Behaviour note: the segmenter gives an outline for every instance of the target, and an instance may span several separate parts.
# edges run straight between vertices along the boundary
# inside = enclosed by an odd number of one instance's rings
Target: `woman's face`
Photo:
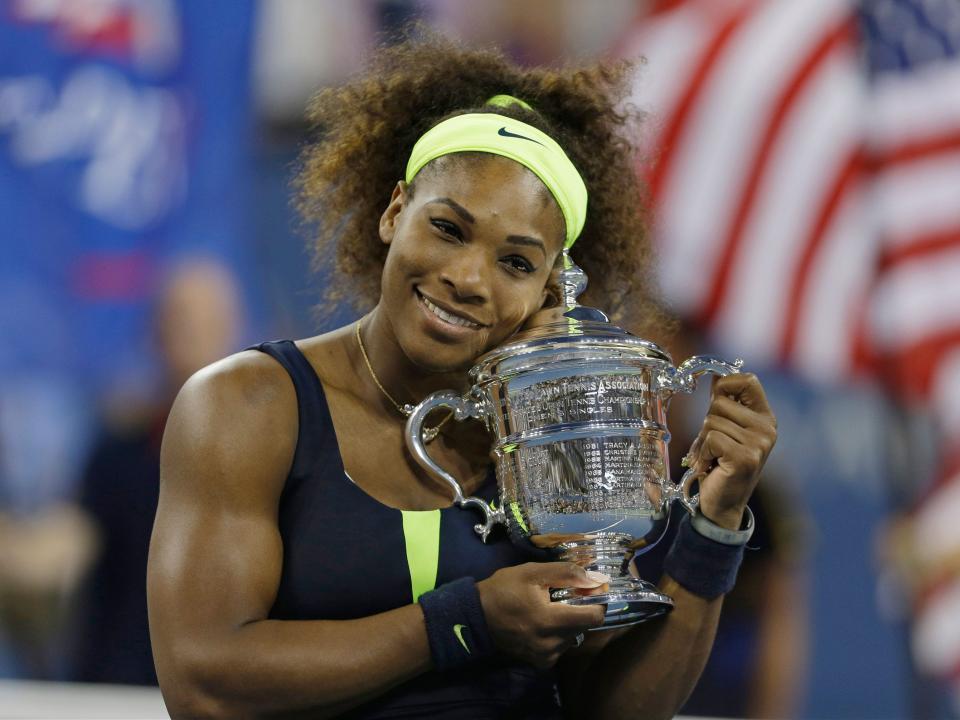
[[[381,240],[390,246],[382,276],[380,310],[386,314],[396,338],[409,359],[423,369],[439,371],[469,367],[478,356],[506,340],[532,314],[541,308],[548,297],[546,286],[553,264],[563,245],[564,223],[558,206],[540,179],[517,162],[497,156],[470,157],[446,156],[419,173],[412,196],[403,183],[398,185],[380,223]]]

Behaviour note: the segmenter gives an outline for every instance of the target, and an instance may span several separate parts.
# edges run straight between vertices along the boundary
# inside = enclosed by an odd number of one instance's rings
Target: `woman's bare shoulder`
[[[271,414],[284,414],[285,409],[296,408],[296,396],[292,381],[286,371],[274,358],[258,350],[245,350],[208,365],[191,376],[181,389],[174,406],[175,411],[179,405],[188,405],[191,411],[203,410],[208,413],[224,412],[261,415],[265,412]],[[280,418],[272,416],[271,421],[275,422]],[[253,419],[245,416],[245,422]]]
[[[211,491],[219,494],[232,489],[246,496],[253,490],[272,500],[278,497],[293,459],[297,441],[298,419],[296,391],[288,374],[278,362],[263,352],[248,350],[229,356],[196,372],[182,387],[172,407],[165,431],[161,455],[161,482],[166,487],[185,485],[195,492]]]

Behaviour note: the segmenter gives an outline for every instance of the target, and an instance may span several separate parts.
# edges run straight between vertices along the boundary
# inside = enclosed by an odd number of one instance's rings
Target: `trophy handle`
[[[717,357],[705,355],[706,356],[694,356],[686,360],[675,369],[670,369],[662,373],[659,377],[660,386],[672,392],[680,392],[691,393],[696,389],[699,378],[706,374],[711,374],[721,377],[740,372],[744,363],[739,357],[732,364]],[[669,503],[678,499],[691,515],[697,512],[699,504],[699,494],[691,495],[691,489],[694,482],[704,476],[694,468],[689,468],[683,475],[677,484],[666,488],[666,498]]]
[[[420,466],[449,485],[453,493],[455,503],[461,508],[476,507],[484,513],[485,523],[474,525],[474,530],[486,542],[488,536],[497,523],[505,524],[505,516],[502,508],[493,509],[485,500],[475,497],[464,497],[463,491],[456,479],[432,459],[427,452],[423,438],[423,427],[425,419],[433,410],[443,407],[451,409],[455,421],[462,421],[470,417],[481,418],[480,404],[474,400],[459,395],[451,391],[441,391],[432,394],[423,400],[412,412],[407,421],[405,433],[406,444]]]

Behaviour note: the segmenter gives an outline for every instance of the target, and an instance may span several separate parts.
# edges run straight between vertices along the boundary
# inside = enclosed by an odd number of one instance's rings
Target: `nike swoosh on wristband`
[[[472,654],[467,644],[462,635],[462,629],[466,626],[462,624],[455,624],[453,628],[454,633],[461,644],[467,652],[468,654]]]
[[[498,131],[498,135],[506,137],[510,137],[528,140],[537,144],[544,145],[538,141],[532,138],[510,132],[503,126]]]

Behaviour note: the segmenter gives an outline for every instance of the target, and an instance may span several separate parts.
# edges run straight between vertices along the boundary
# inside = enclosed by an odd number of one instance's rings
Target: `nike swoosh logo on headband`
[[[516,138],[523,139],[542,145],[544,144],[532,138],[510,132],[503,126],[498,131],[498,135],[506,137],[511,137]]]

